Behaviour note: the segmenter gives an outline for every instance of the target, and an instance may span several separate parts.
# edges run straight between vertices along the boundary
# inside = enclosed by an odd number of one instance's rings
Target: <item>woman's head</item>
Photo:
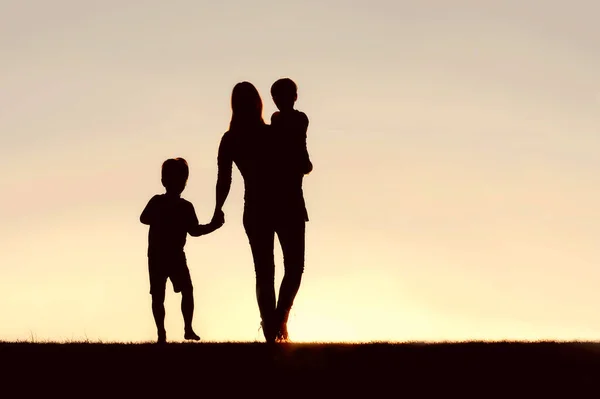
[[[236,84],[233,89],[231,99],[232,117],[230,125],[230,129],[240,126],[251,125],[257,125],[264,124],[263,115],[262,117],[263,105],[260,95],[254,85],[249,82],[245,81]]]

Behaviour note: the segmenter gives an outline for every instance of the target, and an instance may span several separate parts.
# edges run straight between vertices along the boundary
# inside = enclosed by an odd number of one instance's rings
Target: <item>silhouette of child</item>
[[[281,284],[275,312],[276,340],[283,342],[289,340],[287,326],[288,316],[301,283],[304,266],[305,236],[305,222],[309,221],[302,188],[304,175],[309,174],[313,168],[308,152],[306,142],[309,120],[305,113],[295,109],[294,105],[297,99],[297,85],[290,78],[284,78],[276,81],[271,88],[272,98],[279,111],[274,113],[271,118],[271,128],[274,135],[273,142],[277,149],[274,153],[275,167],[274,175],[277,183],[276,194],[277,202],[274,208],[276,215],[278,227],[276,231],[284,251],[284,276]]]
[[[306,143],[309,120],[306,114],[294,108],[297,97],[297,84],[289,78],[282,78],[272,84],[271,93],[273,100],[279,111],[274,112],[271,117],[271,126],[275,134],[275,144],[279,147],[275,157],[279,170],[276,174],[278,181],[278,188],[281,200],[289,204],[296,203],[297,209],[301,209],[305,221],[309,221],[302,191],[303,177],[311,172],[313,168],[308,152]]]
[[[313,167],[308,154],[306,140],[309,120],[306,114],[294,108],[294,105],[297,99],[297,86],[295,82],[288,78],[282,78],[273,83],[271,89],[271,93],[273,100],[279,111],[274,112],[271,118],[271,125],[278,135],[278,139],[288,163],[292,165],[293,170],[297,171],[302,175],[308,174],[312,171]]]
[[[167,159],[162,166],[162,183],[166,190],[166,194],[159,194],[152,197],[141,214],[140,219],[141,223],[149,225],[148,246],[148,262],[150,282],[150,293],[152,297],[152,309],[158,333],[158,343],[166,343],[166,331],[164,325],[165,312],[164,303],[167,279],[171,280],[175,292],[182,294],[181,310],[183,315],[185,327],[184,338],[188,340],[200,340],[199,336],[195,333],[192,327],[192,322],[194,307],[193,288],[184,250],[187,234],[195,237],[211,233],[223,225],[224,219],[218,217],[214,219],[207,225],[200,225],[192,204],[180,196],[186,186],[189,175],[189,169],[186,160],[182,158]]]

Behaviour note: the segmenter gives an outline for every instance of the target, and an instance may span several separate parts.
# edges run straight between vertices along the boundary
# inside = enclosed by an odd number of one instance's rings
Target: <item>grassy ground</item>
[[[376,343],[364,344],[287,344],[270,347],[261,343],[211,343],[171,344],[161,347],[153,344],[51,343],[6,343],[0,343],[0,392],[17,392],[6,397],[37,397],[41,394],[84,397],[100,395],[114,397],[174,397],[183,394],[207,397],[256,397],[311,397],[436,397],[440,396],[534,398],[548,395],[570,397],[600,397],[600,344],[593,343],[515,342],[480,342],[421,344],[417,343],[399,344]]]

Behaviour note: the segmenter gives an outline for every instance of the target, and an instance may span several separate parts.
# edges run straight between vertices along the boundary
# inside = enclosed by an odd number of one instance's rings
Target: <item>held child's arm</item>
[[[302,113],[302,131],[305,139],[304,141],[304,145],[302,153],[302,173],[306,175],[312,172],[313,166],[308,153],[306,139],[307,135],[307,131],[309,123],[309,120],[306,114]]]
[[[311,161],[310,160],[307,149],[303,152],[305,153],[304,158],[302,174],[307,175],[311,173],[313,169],[313,165]]]
[[[275,111],[271,116],[271,125],[277,124],[280,113],[279,111]]]

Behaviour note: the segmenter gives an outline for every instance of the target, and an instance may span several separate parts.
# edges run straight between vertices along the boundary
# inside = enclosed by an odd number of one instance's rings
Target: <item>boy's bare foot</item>
[[[159,331],[158,336],[157,343],[160,344],[165,344],[166,342],[166,331]]]
[[[186,329],[185,331],[184,338],[187,340],[192,340],[199,341],[200,339],[200,337],[191,329]]]

